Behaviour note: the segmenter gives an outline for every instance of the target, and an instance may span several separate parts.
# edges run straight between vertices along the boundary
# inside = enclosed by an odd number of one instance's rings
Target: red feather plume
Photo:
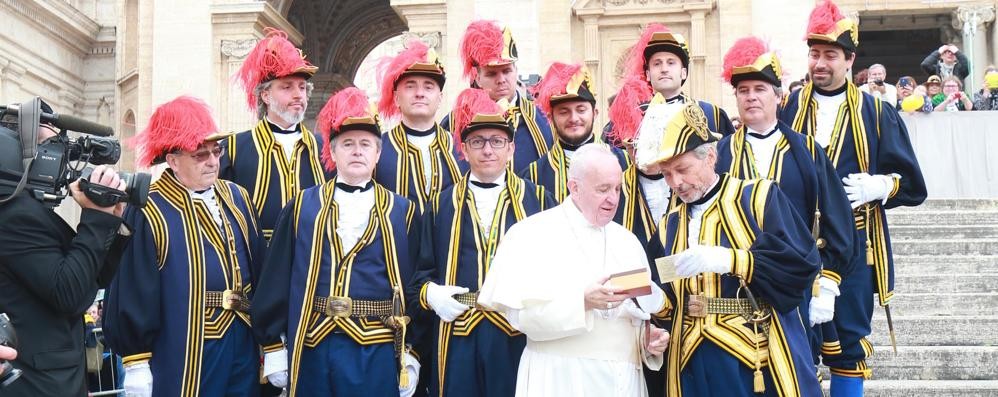
[[[296,73],[303,67],[314,67],[305,60],[299,49],[287,39],[287,33],[273,28],[265,28],[266,37],[260,40],[247,56],[242,66],[235,76],[245,91],[249,108],[255,110],[257,106],[257,99],[253,92],[256,86],[263,82],[276,77],[282,77]]]
[[[623,78],[638,77],[645,80],[645,67],[644,52],[647,47],[649,41],[654,33],[671,31],[665,25],[658,23],[651,23],[645,27],[638,41],[631,49],[626,65]]]
[[[321,159],[327,171],[335,170],[335,163],[332,156],[330,143],[333,131],[339,131],[341,124],[349,117],[361,117],[369,115],[369,99],[363,91],[355,87],[348,87],[339,91],[328,100],[321,110],[317,118],[317,129],[323,138],[324,148]]]
[[[568,83],[583,67],[579,64],[568,64],[556,62],[551,65],[541,81],[533,88],[537,103],[548,118],[551,119],[552,109],[550,102],[550,98],[556,95],[565,94]]]
[[[503,49],[503,31],[495,21],[487,20],[478,20],[469,24],[460,43],[462,61],[464,68],[464,77],[470,81],[474,81],[477,76],[476,65],[484,64],[501,57]]]
[[[723,69],[722,76],[727,83],[731,81],[733,68],[753,64],[758,57],[768,52],[767,44],[755,36],[749,36],[738,39],[728,51],[723,60]]]
[[[817,5],[812,11],[809,18],[807,29],[807,34],[825,34],[834,30],[837,22],[845,17],[834,2],[830,0],[826,0],[821,4]]]
[[[619,146],[622,142],[635,140],[644,115],[640,107],[644,103],[649,102],[653,95],[651,87],[643,77],[633,76],[622,81],[622,85],[609,109],[609,117],[613,125],[611,130],[607,135],[615,145]]]
[[[377,68],[380,93],[381,95],[378,104],[379,115],[387,119],[393,119],[401,115],[400,111],[394,99],[395,85],[404,72],[415,63],[426,62],[429,47],[420,40],[413,39],[408,41],[404,50],[394,57],[385,57],[379,60]]]
[[[476,114],[500,114],[503,112],[499,105],[492,100],[484,90],[476,88],[467,88],[458,95],[452,113],[454,127],[452,133],[459,157],[463,159],[464,155],[460,145],[462,132],[471,122]]]
[[[178,149],[189,151],[194,151],[204,142],[205,138],[220,130],[212,117],[210,108],[203,100],[190,96],[181,96],[159,106],[152,114],[145,129],[129,142],[141,150],[137,160],[139,167],[149,167],[160,156],[170,151]]]

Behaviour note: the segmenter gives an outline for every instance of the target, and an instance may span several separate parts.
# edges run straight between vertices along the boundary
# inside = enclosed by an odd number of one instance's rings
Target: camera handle
[[[35,157],[37,150],[37,137],[41,111],[41,98],[35,97],[27,102],[17,105],[18,119],[18,127],[22,151],[23,172],[21,178],[12,194],[6,198],[0,199],[0,205],[4,204],[19,195],[26,185],[31,165]]]

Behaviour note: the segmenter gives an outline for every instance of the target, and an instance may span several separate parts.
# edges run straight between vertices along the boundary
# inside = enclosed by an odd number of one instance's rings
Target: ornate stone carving
[[[223,39],[221,42],[221,53],[227,57],[241,59],[248,55],[258,41],[255,39],[231,40]]]
[[[428,32],[414,32],[408,31],[403,33],[403,38],[402,42],[404,43],[411,39],[418,39],[439,53],[441,52],[442,33],[438,31]]]
[[[957,8],[953,14],[952,24],[955,29],[961,29],[966,33],[973,34],[977,33],[979,27],[983,27],[984,23],[995,21],[995,7],[993,4],[985,5],[964,5]]]

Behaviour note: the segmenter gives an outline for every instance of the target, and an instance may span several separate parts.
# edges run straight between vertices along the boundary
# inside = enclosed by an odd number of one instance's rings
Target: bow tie
[[[494,188],[499,186],[499,184],[495,183],[490,183],[472,180],[469,180],[471,184],[472,184],[480,188],[487,189],[489,189]]]
[[[364,192],[371,189],[373,186],[373,181],[369,181],[363,186],[355,186],[351,185],[341,182],[336,182],[335,187],[348,193]]]
[[[775,126],[771,130],[764,134],[755,133],[753,132],[747,132],[748,135],[759,139],[763,139],[767,138],[777,131],[778,130],[778,126],[779,125]]]

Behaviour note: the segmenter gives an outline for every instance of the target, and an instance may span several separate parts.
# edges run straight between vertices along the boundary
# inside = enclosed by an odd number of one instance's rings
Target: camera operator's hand
[[[122,216],[125,207],[125,203],[119,203],[111,207],[100,207],[95,204],[83,193],[79,187],[79,181],[74,181],[69,186],[72,195],[75,201],[83,208],[87,208],[96,210],[120,217]],[[124,191],[126,188],[125,182],[121,179],[116,171],[110,167],[105,165],[101,165],[94,168],[89,180],[92,183],[98,184]]]
[[[17,353],[15,349],[8,347],[0,345],[0,360],[11,360],[16,359]],[[4,368],[0,367],[0,375],[3,375],[3,369]]]

